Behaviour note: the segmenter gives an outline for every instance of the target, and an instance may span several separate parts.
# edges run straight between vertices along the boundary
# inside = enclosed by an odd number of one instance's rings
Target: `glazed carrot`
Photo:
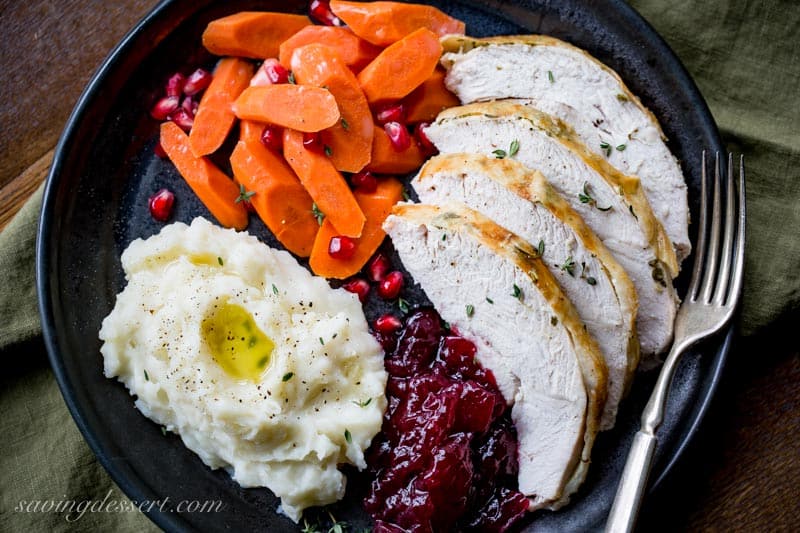
[[[393,178],[384,178],[379,181],[377,189],[371,193],[366,193],[356,190],[354,194],[359,205],[366,216],[366,220],[361,237],[357,239],[354,255],[348,259],[339,259],[331,257],[328,252],[330,239],[335,236],[340,235],[334,226],[326,219],[316,236],[310,258],[310,265],[313,272],[318,275],[329,278],[343,279],[353,275],[360,271],[380,245],[386,235],[381,226],[391,210],[392,206],[402,199],[403,187],[402,183]]]
[[[447,108],[460,105],[459,99],[451,92],[447,88],[444,83],[445,71],[437,68],[432,75],[403,100],[407,123],[414,123],[434,120],[441,111]]]
[[[306,149],[303,143],[303,133],[286,128],[283,140],[284,157],[297,175],[319,209],[336,228],[339,234],[351,237],[359,237],[363,229],[365,218],[347,183],[325,154]]]
[[[190,133],[190,143],[193,154],[198,157],[210,154],[217,150],[223,143],[231,129],[236,118],[230,106],[248,85],[253,73],[251,64],[243,59],[233,58],[224,58],[219,61],[215,70],[211,83],[205,92],[199,104]]]
[[[304,28],[299,31],[280,45],[279,59],[281,64],[290,69],[291,56],[295,49],[308,44],[316,43],[324,45],[334,49],[348,67],[356,73],[369,63],[380,53],[381,49],[360,38],[347,28],[332,26],[311,25]]]
[[[230,158],[235,178],[247,191],[255,193],[250,197],[250,202],[264,223],[287,250],[301,257],[309,257],[315,236],[320,227],[312,211],[313,201],[295,174],[281,156],[263,146],[259,139],[253,139],[238,142]]]
[[[332,126],[340,120],[340,113],[334,96],[325,88],[290,84],[275,84],[275,85],[247,87],[233,104],[233,111],[238,118],[274,124],[305,132],[315,132]]]
[[[239,135],[239,141],[252,142],[261,142],[261,136],[264,130],[265,124],[249,120],[241,120],[239,124],[240,128]]]
[[[164,150],[179,172],[202,202],[222,226],[231,227],[241,230],[247,226],[248,220],[248,214],[244,206],[236,201],[240,194],[239,189],[235,183],[205,157],[196,157],[191,153],[189,137],[174,123],[169,121],[162,123],[160,131],[160,143]]]
[[[333,95],[339,107],[341,118],[335,125],[321,132],[322,142],[329,150],[331,161],[338,170],[348,172],[358,172],[370,161],[374,127],[370,110],[365,97],[355,76],[332,48],[318,44],[310,44],[295,49],[291,61],[291,67],[298,83],[327,88]]]
[[[406,150],[398,151],[395,149],[383,128],[376,126],[374,132],[371,161],[365,169],[375,173],[384,174],[404,174],[412,172],[416,170],[424,163],[425,158],[414,139]]]
[[[410,93],[433,74],[442,52],[442,47],[436,34],[422,27],[388,47],[358,74],[358,80],[370,104],[378,102],[403,98]]]
[[[277,56],[280,44],[302,28],[311,24],[307,16],[281,13],[263,12],[240,12],[233,15],[214,20],[209,23],[202,36],[203,45],[213,54],[223,56],[236,56],[260,59]]]
[[[426,28],[440,36],[451,34],[464,34],[465,24],[432,6],[385,1],[369,2],[365,3],[339,0],[330,0],[331,11],[353,30],[355,34],[372,43],[381,46],[388,46],[420,28]]]

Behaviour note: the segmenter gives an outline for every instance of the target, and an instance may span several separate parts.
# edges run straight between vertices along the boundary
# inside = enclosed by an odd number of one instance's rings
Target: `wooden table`
[[[737,341],[725,379],[702,431],[667,484],[648,500],[641,530],[796,531],[800,517],[797,483],[800,478],[800,363],[797,343],[772,336],[749,342]],[[82,88],[110,49],[154,4],[151,0],[29,1],[0,4],[0,28],[6,37],[0,45],[0,71],[4,80],[0,88],[0,228],[4,227],[46,175],[59,134]]]

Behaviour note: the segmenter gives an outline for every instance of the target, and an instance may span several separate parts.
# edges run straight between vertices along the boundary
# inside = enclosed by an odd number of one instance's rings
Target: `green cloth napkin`
[[[800,25],[800,12],[792,0],[747,1],[637,0],[630,3],[663,35],[687,67],[708,102],[729,149],[745,155],[748,170],[747,193],[748,219],[747,271],[740,328],[744,336],[753,336],[774,323],[796,321],[800,296],[800,152],[800,47],[796,46]],[[46,360],[41,342],[34,284],[34,240],[41,195],[39,191],[0,235],[0,356],[5,363],[0,392],[0,448],[0,531],[112,530],[133,532],[156,528],[139,512],[70,514],[53,511],[28,512],[19,508],[36,504],[53,507],[60,502],[98,502],[125,499],[84,443],[66,408]]]
[[[91,512],[90,505],[108,508],[111,502],[128,502],[89,449],[67,409],[47,360],[47,356],[42,342],[35,287],[34,260],[36,227],[42,196],[41,187],[0,235],[0,359],[4,364],[0,388],[0,486],[0,531],[110,531],[129,532],[159,531],[141,512]]]

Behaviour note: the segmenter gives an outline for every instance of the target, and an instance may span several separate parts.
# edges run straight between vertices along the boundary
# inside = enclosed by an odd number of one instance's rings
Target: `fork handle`
[[[657,441],[656,435],[639,430],[634,437],[610,513],[605,528],[605,533],[627,533],[633,530],[647,484]]]

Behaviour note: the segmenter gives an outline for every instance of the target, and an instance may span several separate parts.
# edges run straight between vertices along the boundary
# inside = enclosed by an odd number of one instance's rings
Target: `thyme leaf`
[[[402,298],[398,298],[397,303],[399,310],[404,313],[408,313],[409,311],[409,306],[408,302],[404,299]]]
[[[494,150],[493,153],[497,159],[503,159],[507,157],[512,157],[518,153],[520,145],[519,141],[515,139],[510,144],[508,151],[501,149]]]
[[[613,208],[612,204],[606,207],[599,207],[595,199],[591,195],[588,182],[584,182],[582,192],[578,194],[579,201],[582,203],[587,204],[596,208],[601,211],[607,211]]]
[[[515,284],[513,286],[513,291],[512,296],[520,300],[521,302],[522,298],[522,292],[520,288],[520,287]]]
[[[574,277],[574,271],[575,263],[573,257],[570,255],[560,267],[561,271],[566,271],[570,276]]]
[[[367,398],[366,400],[356,401],[357,400],[352,400],[351,402],[363,408],[367,406],[371,403],[372,399],[373,398]]]
[[[247,191],[243,184],[239,184],[239,196],[235,199],[235,203],[245,202],[249,202],[251,197],[257,194],[253,191]]]
[[[319,225],[321,226],[324,220],[326,215],[320,210],[316,203],[312,203],[312,213],[313,215],[316,219]]]

